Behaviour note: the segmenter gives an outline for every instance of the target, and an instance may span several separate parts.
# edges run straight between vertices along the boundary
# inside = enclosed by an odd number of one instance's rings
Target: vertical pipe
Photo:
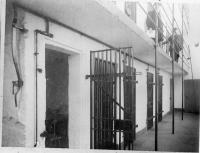
[[[121,123],[121,107],[120,109],[121,105],[121,48],[119,51],[119,107],[120,105],[119,110],[119,120]],[[119,130],[119,150],[121,150],[121,130]]]
[[[102,131],[103,126],[102,119],[102,88],[101,90],[102,86],[102,80],[101,82],[102,77],[100,75],[99,77],[99,83],[101,88],[100,89],[100,94],[99,92],[100,98],[99,97],[100,105],[100,113],[99,111],[100,115],[100,119],[101,117],[100,124],[100,142],[98,143],[102,144],[102,138],[103,140]],[[102,61],[102,51],[100,56],[100,53],[99,56],[99,75],[103,74],[102,73],[102,63],[101,65]]]
[[[183,105],[184,101],[184,84],[183,71],[183,55],[184,53],[182,48],[182,121],[183,119],[183,112],[184,110],[183,109],[184,105],[183,107],[184,103]],[[183,3],[182,5],[182,40],[183,38]],[[183,44],[182,43],[182,45],[183,45]]]
[[[174,47],[174,4],[173,2],[172,15],[172,134],[174,134],[174,52],[175,54]]]
[[[92,119],[93,117],[93,121],[94,137],[94,148],[97,149],[97,141],[99,141],[95,138],[97,138],[97,125],[98,119],[96,114],[97,110],[96,112],[97,106],[97,93],[96,82],[94,80],[96,79],[95,75],[96,71],[96,67],[95,54],[94,52],[91,53],[92,59],[93,72],[92,75],[93,73],[93,78],[92,83],[93,81],[93,88],[92,86],[93,90],[92,89],[93,93],[93,115]]]
[[[38,107],[38,73],[37,75],[38,71],[37,73],[38,65],[38,43],[37,45],[38,41],[38,34],[35,30],[34,33],[34,37],[35,45],[34,43],[35,47],[35,55],[34,53],[35,57],[35,76],[36,86],[35,91],[36,89],[35,94],[36,98],[35,105],[35,142],[34,147],[37,147],[37,143],[38,139],[37,141],[38,129],[37,125],[38,123],[38,115],[37,111]]]
[[[155,38],[155,151],[159,150],[158,149],[158,96],[157,98],[158,94],[157,94],[158,92],[158,81],[157,74],[158,76],[157,67],[157,57],[158,41],[158,16],[156,12],[156,23]],[[155,11],[157,11],[157,4],[156,2]]]
[[[96,57],[97,55],[97,53],[93,53],[93,58],[92,56],[94,63],[93,65],[95,66],[94,69],[94,73],[93,71],[94,78],[93,82],[94,82],[95,93],[94,96],[95,94],[94,101],[95,99],[94,106],[94,113],[96,125],[95,129],[96,144],[95,143],[96,147],[94,147],[99,149],[99,119],[100,121],[99,114],[99,89],[100,89],[98,85],[99,82],[98,81],[99,78],[98,77],[99,72],[98,69],[98,57]]]

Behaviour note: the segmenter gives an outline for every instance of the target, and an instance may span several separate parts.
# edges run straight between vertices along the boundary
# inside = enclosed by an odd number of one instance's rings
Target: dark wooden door
[[[162,82],[163,78],[163,77],[159,75],[158,78],[158,121],[162,121],[162,92],[163,80]]]
[[[184,83],[184,87],[185,105],[184,110],[185,108],[185,112],[194,113],[199,113],[199,109],[200,97],[200,79],[195,79],[197,80],[185,80]]]
[[[133,81],[136,80],[136,74],[135,76],[136,69],[132,68],[133,67],[126,66],[124,72],[128,75],[130,76],[133,75],[133,77],[130,77],[124,78],[124,116],[126,127],[124,130],[124,143],[125,147],[129,147],[130,148],[132,143],[135,138],[135,131],[136,117],[135,112],[136,114],[136,109],[135,105],[136,101],[136,83]]]
[[[95,59],[94,74],[95,78],[94,85],[94,130],[95,128],[94,135],[94,148],[97,149],[116,149],[116,147],[113,142],[114,138],[113,130],[113,126],[114,110],[113,100],[116,90],[115,91],[116,85],[116,83],[114,77],[111,77],[111,74],[114,73],[115,69],[115,64],[113,63],[107,62],[103,60],[97,59]]]
[[[153,127],[153,74],[149,72],[147,72],[147,129],[149,129]]]
[[[45,143],[45,147],[61,148],[65,148],[68,147],[68,76],[69,78],[68,69],[68,55],[63,53],[51,50],[46,50],[45,56],[46,78],[46,121],[45,125],[46,125]]]
[[[172,79],[170,79],[170,111],[172,111]]]

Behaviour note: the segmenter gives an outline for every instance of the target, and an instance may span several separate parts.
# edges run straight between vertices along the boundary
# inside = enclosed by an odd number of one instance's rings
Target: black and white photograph
[[[174,1],[170,0],[34,0],[0,0],[0,152],[10,152],[14,153],[37,152],[101,153],[150,152],[199,152],[200,68],[200,2],[193,0]]]

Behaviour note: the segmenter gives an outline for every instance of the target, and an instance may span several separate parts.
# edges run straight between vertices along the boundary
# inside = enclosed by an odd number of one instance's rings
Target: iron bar
[[[124,130],[112,130],[102,129],[102,131],[104,131],[109,132],[107,131],[111,132],[115,132],[114,131],[118,132],[123,131],[124,133]],[[131,129],[131,131],[127,131],[127,133],[130,133],[131,135],[132,131]],[[92,130],[98,130],[96,128],[92,128]],[[134,127],[137,128],[139,126],[137,125]]]
[[[136,117],[135,113],[136,109],[135,110],[135,105],[133,102],[132,107],[132,124],[133,128],[136,124],[135,121],[136,123]],[[132,69],[131,74],[133,76],[131,81],[135,81],[137,79],[135,79],[134,64],[134,58],[131,58],[131,65]],[[135,95],[136,97],[135,92],[135,84],[132,88],[132,95],[135,101]],[[132,47],[130,50],[131,57],[134,57],[134,53]],[[132,129],[134,133],[133,134],[133,140],[135,139],[135,128]],[[132,151],[134,148],[134,141],[133,141],[132,146]]]
[[[96,86],[96,82],[92,82],[94,83],[94,88],[93,86],[94,90],[94,117],[97,117],[97,120],[94,120],[94,128],[100,129],[98,127],[98,120],[99,122],[98,117],[98,88]],[[98,66],[96,58],[94,52],[92,55],[94,70],[93,75],[94,73],[94,77],[98,71]],[[94,139],[96,140],[94,145],[96,149],[97,147],[98,149],[98,134],[99,130],[95,131],[94,132]]]
[[[96,93],[97,97],[97,109],[96,107],[97,113],[97,130],[98,128],[97,132],[97,148],[99,148],[99,141],[98,140],[100,140],[101,142],[100,135],[100,129],[102,129],[98,126],[100,126],[100,118],[99,120],[100,116],[100,97],[99,92],[100,94],[100,89],[96,87],[98,86],[96,85],[95,86],[96,89],[94,89],[98,92]],[[99,73],[100,66],[99,63],[99,53],[97,53],[97,59],[95,59],[96,65],[95,63],[96,69],[96,71],[94,75],[95,75],[97,71]],[[97,77],[99,83],[99,79],[101,78]],[[97,84],[96,83],[95,81],[94,84]],[[93,54],[95,55],[94,52]]]
[[[90,75],[86,75],[85,79],[86,77],[86,79],[90,78],[101,77],[108,77],[108,76],[112,77],[110,76],[115,77],[120,77],[118,76],[125,77],[132,77],[132,75],[128,75],[127,73],[121,72],[123,73],[109,74],[100,74],[102,73],[96,74],[94,77],[94,74]],[[136,72],[135,75],[140,75],[143,73],[139,72]],[[134,80],[132,81],[137,83],[139,81],[134,81]],[[106,81],[104,82],[110,82],[110,80]]]
[[[121,49],[133,48],[131,47],[124,47],[116,48],[112,47],[110,48],[99,50],[94,50],[91,52],[103,52],[115,50],[115,51],[119,51]],[[124,53],[123,50],[122,53]]]
[[[129,74],[130,72],[130,75],[132,75],[131,72],[132,72],[131,61],[132,58],[129,56],[128,57],[128,66],[130,70]],[[132,107],[133,105],[132,100],[131,102],[131,106],[130,119],[132,119],[131,124],[132,122],[132,126],[134,126],[133,121],[133,108]],[[133,92],[133,86],[131,82],[131,89],[130,87],[131,96],[131,100],[134,98],[132,98],[133,96],[132,92],[133,94],[132,90]],[[132,128],[131,138],[133,139],[133,133],[134,129]],[[129,49],[128,50],[128,55],[131,55],[131,51],[130,53],[131,48]],[[130,147],[128,149],[130,150],[131,149],[130,146],[131,148],[130,143],[128,147]],[[132,76],[129,80],[130,81],[132,81],[132,77],[133,78]]]
[[[173,31],[172,36],[172,134],[174,134],[174,4],[173,2],[172,15],[172,27]]]
[[[90,131],[92,131],[92,124],[93,118],[92,120],[93,115],[92,111],[93,113],[93,111],[92,107],[93,108],[92,94],[93,96],[92,91],[92,79],[90,79]],[[93,140],[93,132],[90,132],[90,148],[92,149],[93,148],[93,144],[91,143],[95,142]],[[92,75],[92,54],[90,51],[90,75]]]
[[[122,58],[123,62],[122,60],[123,64],[123,73],[127,73],[127,71],[125,65],[126,67],[125,63],[126,64],[128,59],[126,58],[127,52],[126,48],[124,52],[126,53],[124,54],[123,55],[123,60]],[[125,140],[125,136],[124,135],[126,131],[124,132],[123,133],[123,139],[124,145],[123,146],[125,151],[126,147]],[[126,87],[125,79],[126,81],[126,79],[127,78],[123,77],[123,81],[124,91]],[[125,90],[124,93],[124,99],[123,106],[124,104],[124,109],[127,111],[125,107],[125,101],[126,103],[125,98],[126,98],[125,95]],[[125,112],[123,115],[123,121],[125,118]]]
[[[155,39],[155,151],[159,150],[158,149],[158,115],[157,117],[158,109],[158,80],[157,76],[158,78],[157,65],[157,57],[158,41],[158,32],[157,28],[158,24],[158,16],[156,13],[156,24]],[[156,12],[157,10],[157,2],[156,4]]]
[[[109,86],[110,87],[109,91],[110,89],[110,95],[113,95],[113,75],[112,77],[113,71],[112,73],[113,68],[112,55],[112,49],[110,52],[110,76],[111,74],[110,80],[111,82]],[[109,102],[110,109],[108,110],[110,111],[109,114],[109,118],[113,118],[113,105],[112,100],[110,104]],[[114,122],[110,119],[109,122],[109,128],[112,129],[113,129],[113,126],[112,126]],[[110,132],[110,140],[113,144],[113,138],[114,132]]]
[[[117,79],[118,78],[114,77],[114,83],[115,81],[114,90],[114,99],[117,99]],[[114,69],[114,74],[118,73],[117,72],[117,52],[115,52],[114,55],[115,59],[114,57],[114,64],[115,62]],[[114,117],[116,121],[117,117],[117,115],[116,117],[117,111],[117,106],[115,102],[114,105]],[[117,140],[116,142],[117,138],[117,133],[118,132],[114,131],[114,143],[116,147],[117,145]],[[114,128],[114,123],[113,126]]]
[[[100,90],[100,116],[102,119],[103,115],[103,92],[104,91]],[[100,68],[99,72],[103,74],[103,52],[101,52],[101,61],[99,61],[99,64]],[[101,137],[100,141],[102,145],[103,143],[103,134],[104,134],[102,130],[104,125],[104,124],[101,120],[101,130],[100,131]],[[103,86],[103,79],[104,78],[100,77],[100,86]]]
[[[119,104],[121,107],[121,76],[119,76]],[[119,51],[119,73],[121,73],[121,48]],[[121,131],[119,131],[119,150],[121,150]],[[121,109],[119,109],[119,120],[121,120]]]
[[[104,87],[105,88],[105,82],[104,81],[105,78],[102,77],[102,94],[103,94],[102,99],[102,116],[106,115],[105,114],[105,110],[106,96],[108,95],[104,94],[106,93],[106,89],[105,89],[104,88],[104,92],[103,93],[103,89]],[[103,147],[106,143],[106,139],[105,141],[106,136],[106,132],[104,131],[103,130],[107,129],[106,128],[106,124],[105,121],[102,121],[103,127],[102,129],[103,137],[102,141],[102,145]],[[107,60],[103,58],[105,58],[105,52],[102,52],[102,67],[101,65],[102,69],[102,74],[105,75],[106,74],[106,70],[105,63],[106,65],[105,60]]]
[[[184,90],[184,85],[183,87],[184,83],[183,72],[183,57],[184,53],[183,52],[183,48],[182,50],[182,121],[183,119],[183,109],[184,105],[183,107],[184,99],[184,94],[183,96],[184,92],[183,94]],[[183,38],[183,3],[182,5],[182,40]]]

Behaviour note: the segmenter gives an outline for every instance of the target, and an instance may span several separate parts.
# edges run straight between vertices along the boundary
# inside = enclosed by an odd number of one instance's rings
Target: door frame
[[[37,124],[35,119],[35,126],[37,125],[37,136],[38,144],[37,146],[41,147],[45,147],[45,139],[44,137],[40,137],[40,134],[44,131],[45,131],[46,110],[46,78],[45,59],[45,55],[46,49],[56,50],[56,51],[68,54],[69,56],[72,55],[76,55],[80,54],[80,50],[74,48],[61,43],[56,41],[52,39],[42,35],[38,35],[38,41],[37,39],[38,45],[38,47],[37,45],[39,55],[38,58],[38,66],[41,70],[42,68],[42,73],[37,72],[38,74],[38,83],[39,87],[37,91],[38,96],[37,103],[37,110],[35,110],[35,117],[36,115],[38,116],[37,120]],[[69,85],[68,87],[68,92],[69,90]]]

